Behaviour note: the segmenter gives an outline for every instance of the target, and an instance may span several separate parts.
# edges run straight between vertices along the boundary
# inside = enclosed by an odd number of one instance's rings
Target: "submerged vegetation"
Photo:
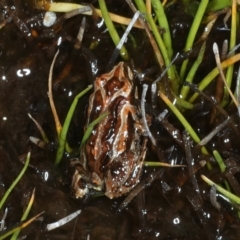
[[[21,40],[39,56],[36,61],[46,62],[46,66],[42,68],[44,79],[40,92],[33,88],[33,95],[37,94],[39,99],[34,100],[43,104],[47,114],[39,108],[30,108],[31,113],[30,117],[37,125],[36,130],[27,131],[25,126],[24,133],[37,147],[27,141],[16,151],[18,156],[31,148],[37,160],[39,155],[50,155],[46,166],[55,166],[49,170],[39,170],[39,162],[35,161],[28,173],[29,180],[45,179],[40,183],[33,185],[40,197],[49,194],[51,189],[57,189],[55,201],[60,201],[58,194],[64,198],[59,206],[63,211],[58,218],[46,214],[47,222],[54,222],[43,229],[35,235],[30,230],[22,233],[26,238],[49,236],[47,232],[60,225],[63,230],[48,239],[55,239],[62,233],[66,239],[70,236],[74,239],[96,239],[105,232],[107,239],[154,239],[179,238],[214,239],[219,238],[238,239],[240,235],[239,228],[240,181],[239,122],[240,83],[239,22],[239,1],[202,0],[198,1],[189,0],[175,1],[144,0],[108,1],[100,0],[92,5],[83,5],[72,3],[37,1],[19,4],[14,12],[3,0],[2,7],[2,33],[12,27],[17,27]],[[87,130],[83,133],[85,107],[94,79],[102,73],[108,72],[118,61],[125,61],[133,70],[135,77],[134,82],[141,97],[135,101],[141,110],[145,124],[146,134],[149,138],[147,155],[141,181],[126,197],[110,201],[103,197],[88,198],[86,203],[82,200],[75,200],[68,197],[71,179],[67,176],[66,171],[70,159],[79,157],[79,148],[82,148],[95,126],[109,114],[103,114],[92,122]],[[1,240],[15,232],[12,239],[16,239],[20,229],[39,219],[38,213],[43,211],[39,198],[35,212],[36,216],[26,222],[29,211],[35,204],[33,195],[24,215],[16,227],[3,226]],[[32,55],[25,50],[24,55],[17,54],[21,59],[30,54],[22,64],[14,65],[14,59],[8,56],[3,49],[3,54],[10,63],[3,64],[2,79],[7,76],[11,81],[11,75],[5,74],[10,68],[11,64],[20,69],[23,76],[27,78],[25,68],[37,73],[38,62],[31,65]],[[79,216],[71,229],[62,226],[67,214],[71,220]],[[16,184],[17,179],[6,192],[0,203],[1,209],[8,195]],[[29,163],[29,155],[20,175],[23,175]],[[13,128],[6,128],[6,134],[13,134]],[[8,217],[2,212],[2,223],[7,221]],[[53,22],[49,23],[49,11],[53,14]],[[40,129],[40,138],[29,136],[38,134]],[[49,174],[56,177],[49,182]],[[13,83],[9,81],[9,88],[10,92]],[[2,105],[6,104],[8,100],[2,100]],[[97,219],[90,217],[93,212]],[[55,122],[55,132],[51,113]],[[146,120],[151,116],[151,124]],[[25,6],[23,12],[19,6]],[[42,55],[41,50],[48,54]],[[34,127],[32,121],[29,126]]]

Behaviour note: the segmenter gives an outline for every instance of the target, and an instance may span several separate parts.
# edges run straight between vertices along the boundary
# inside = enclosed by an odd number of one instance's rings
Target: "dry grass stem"
[[[62,126],[59,119],[54,102],[53,98],[52,89],[52,82],[53,68],[57,57],[59,53],[59,50],[58,50],[55,55],[52,62],[49,73],[48,86],[48,94],[50,105],[53,115],[55,123],[56,130],[58,134],[59,135],[62,129]]]
[[[219,52],[218,46],[215,42],[213,45],[213,50],[215,57],[216,63],[220,74],[225,85],[225,86],[227,89],[231,97],[237,108],[239,107],[239,104],[233,94],[226,81],[221,64]]]

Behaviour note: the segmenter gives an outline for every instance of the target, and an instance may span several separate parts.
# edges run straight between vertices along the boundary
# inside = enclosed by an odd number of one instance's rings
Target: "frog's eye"
[[[72,187],[74,194],[73,192],[74,197],[79,198],[81,198],[85,196],[89,192],[88,187],[85,180],[82,177],[80,173],[79,173],[76,169],[72,179]]]

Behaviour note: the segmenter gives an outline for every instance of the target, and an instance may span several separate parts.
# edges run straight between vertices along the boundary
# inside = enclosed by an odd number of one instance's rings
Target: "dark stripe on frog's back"
[[[121,106],[125,103],[126,99],[123,97],[119,97],[115,99],[115,100],[111,102],[110,106],[108,106],[108,110],[109,112],[108,116],[95,126],[93,130],[94,131],[98,133],[97,135],[93,134],[91,134],[86,143],[85,148],[86,153],[88,157],[87,162],[88,162],[89,170],[94,171],[100,175],[102,174],[100,170],[100,166],[105,166],[109,163],[110,159],[108,154],[111,149],[112,149],[112,145],[109,141],[111,137],[113,137],[115,141],[115,137],[119,128],[119,124],[121,124],[121,122],[117,120],[118,117],[120,113],[119,112],[119,107],[121,110]],[[100,133],[101,137],[101,153],[98,160],[94,158],[96,157],[92,154],[92,150],[95,146],[97,137],[98,137]],[[102,131],[98,128],[103,127],[105,131]]]
[[[104,86],[100,89],[96,90],[95,94],[93,94],[92,93],[90,103],[93,97],[92,107],[88,110],[90,111],[88,123],[90,123],[101,115],[105,110],[110,111],[109,107],[115,99],[112,98],[117,98],[122,96],[123,95],[121,90],[125,87],[126,88],[128,88],[129,94],[125,97],[130,98],[132,91],[131,86],[132,88],[132,81],[127,78],[122,77],[120,80],[116,75],[113,75],[108,81],[104,81],[103,76],[96,81],[99,81],[106,82]],[[103,102],[104,99],[102,93],[103,91],[105,95],[105,102]],[[119,91],[119,94],[114,95],[114,94]]]
[[[114,76],[115,77],[113,77],[107,81],[104,87],[105,88],[106,96],[110,97],[111,99],[111,95],[112,96],[123,87],[125,83],[123,81],[119,81],[119,78],[118,78]]]
[[[118,156],[115,157],[122,157],[127,155],[133,153],[133,149],[131,149],[136,130],[134,124],[134,120],[131,114],[128,114],[127,119],[127,137],[124,138],[125,147],[123,147],[123,151],[119,152]],[[105,174],[109,169],[112,165],[110,164],[113,164],[112,160],[108,154],[107,150],[105,153],[101,155],[100,161],[97,162],[101,164],[99,164],[96,169],[99,174],[100,175],[104,176]],[[120,105],[124,105],[126,101],[126,99],[122,98],[118,105],[119,106],[116,110],[116,112],[115,116],[119,118],[120,114],[119,110],[122,110],[122,106],[121,108]],[[116,126],[121,124],[121,120],[117,120],[117,124],[114,129],[114,134],[115,134],[113,142],[114,142],[116,137],[117,131],[119,128],[119,126]],[[106,136],[102,136],[102,142],[103,144],[107,144],[107,139],[108,139],[110,135],[109,136],[105,135]],[[111,144],[107,147],[110,149],[112,148],[112,144]],[[138,150],[139,146],[135,146],[136,150]],[[121,159],[126,162],[126,159]],[[134,144],[136,145],[136,143],[134,140]],[[129,161],[132,159],[128,159]],[[116,164],[116,163],[117,162],[113,163]]]
[[[105,122],[106,129],[108,129],[102,136],[101,143],[102,141],[104,151],[101,157],[101,161],[100,167],[109,165],[111,159],[110,159],[108,154],[109,150],[113,149],[113,147],[112,143],[114,142],[115,142],[116,137],[119,132],[118,131],[122,122],[121,121],[121,112],[126,104],[127,103],[129,103],[128,100],[123,97],[117,97],[119,98],[115,99],[109,107],[110,113],[111,113],[108,117],[106,124]],[[132,144],[135,129],[134,128],[134,120],[131,114],[128,114],[127,119],[127,126],[126,130],[127,134],[127,137],[123,138],[124,140],[125,146],[122,146],[122,151],[119,152],[119,155],[124,152],[129,152]],[[103,168],[102,168],[98,170],[104,171],[107,169]],[[109,141],[112,137],[113,139],[111,144]]]
[[[98,91],[96,91],[94,95],[93,93],[90,97],[90,102],[92,101],[92,97],[93,99],[92,106],[89,105],[88,114],[89,118],[87,122],[87,125],[91,123],[91,122],[99,117],[103,110],[103,106],[104,106],[103,102],[103,98],[101,93],[99,89]],[[87,129],[87,126],[86,127]]]
[[[118,133],[119,128],[121,124],[120,113],[127,101],[124,97],[118,97],[110,104],[109,109],[109,114],[105,120],[101,123],[95,126],[94,130],[98,132],[99,131],[99,126],[104,124],[105,131],[98,134],[102,134],[101,139],[101,148],[102,152],[99,157],[99,159],[95,159],[93,154],[91,154],[91,150],[94,146],[96,141],[97,136],[92,134],[87,141],[86,145],[86,149],[88,157],[88,162],[89,170],[96,172],[100,177],[107,170],[107,166],[110,164],[111,160],[109,154],[113,147],[112,143],[115,141],[116,136]],[[131,146],[132,138],[132,134],[134,130],[133,120],[132,117],[128,117],[128,127],[127,125],[128,137],[124,138],[126,146],[123,149],[123,151],[129,151]],[[112,137],[112,142],[110,141]]]
[[[116,134],[118,130],[121,123],[118,118],[119,118],[121,107],[125,104],[126,100],[124,97],[121,96],[112,101],[108,107],[109,115],[107,116],[107,120],[105,123],[105,129],[107,129],[110,131],[105,131],[102,135],[102,142],[106,142],[107,141],[111,138],[112,134]]]

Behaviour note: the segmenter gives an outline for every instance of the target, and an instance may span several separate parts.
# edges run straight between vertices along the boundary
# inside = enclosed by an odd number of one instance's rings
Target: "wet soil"
[[[31,151],[31,159],[29,168],[21,180],[13,190],[0,212],[0,219],[7,207],[6,230],[19,223],[33,190],[36,189],[36,197],[29,218],[43,211],[42,217],[23,230],[20,235],[28,239],[85,239],[89,236],[91,240],[130,239],[240,239],[240,223],[237,214],[237,206],[231,204],[220,194],[216,195],[221,207],[218,211],[210,201],[210,189],[199,176],[203,174],[220,184],[227,177],[220,170],[214,159],[205,155],[190,140],[192,163],[198,168],[193,177],[187,168],[173,168],[145,167],[141,178],[144,188],[126,207],[118,211],[126,196],[111,200],[103,196],[79,200],[71,197],[70,180],[67,172],[69,160],[74,157],[78,157],[78,149],[83,135],[84,117],[89,95],[84,96],[79,103],[70,126],[68,140],[75,153],[66,155],[58,168],[53,167],[58,143],[56,130],[48,99],[48,76],[51,63],[58,48],[59,54],[53,71],[54,99],[60,120],[63,122],[71,103],[76,95],[94,81],[95,77],[104,72],[115,48],[103,23],[98,25],[92,17],[86,17],[86,28],[81,49],[77,50],[73,47],[83,16],[76,16],[48,29],[42,25],[43,11],[34,9],[24,1],[2,1],[0,3],[0,17],[1,23],[13,13],[12,17],[0,31],[0,179],[0,197],[4,194],[24,166],[20,160],[25,158],[28,151]],[[216,148],[222,156],[227,166],[227,172],[232,180],[235,194],[238,194],[240,161],[239,146],[239,125],[235,107],[231,105],[225,108],[227,115],[233,115],[231,122],[206,145],[210,153]],[[155,120],[151,129],[158,142],[157,150],[148,145],[147,161],[158,160],[169,163],[188,165],[186,158],[186,149],[177,143],[162,124]],[[126,44],[135,67],[139,71],[144,72],[153,66],[156,70],[144,81],[149,82],[155,79],[159,72],[152,48],[146,35],[143,30],[133,29],[131,33],[135,43],[129,39]],[[226,118],[220,114],[210,123],[213,105],[213,104],[201,96],[194,110],[184,112],[201,139]],[[175,53],[183,51],[188,31],[192,22],[192,17],[186,14],[180,1],[167,9],[167,13],[173,37],[173,46]],[[207,49],[204,60],[197,73],[195,83],[199,82],[215,65],[211,44],[216,41],[221,45],[224,39],[228,39],[230,22],[225,28],[222,17],[216,22],[207,42]],[[39,131],[29,117],[29,112],[44,129],[51,143],[43,150],[29,141],[30,136],[41,138]],[[67,224],[50,232],[45,231],[47,224],[57,221],[79,209],[83,212],[78,217]],[[110,11],[120,13],[131,18],[132,14],[125,1],[106,1]],[[176,118],[170,114],[167,120],[182,133],[184,129]],[[202,168],[198,165],[202,159],[212,163],[213,169]],[[189,55],[184,55],[176,64],[179,68],[185,56],[195,60],[197,54],[193,52]],[[167,107],[159,101],[157,113],[161,113]],[[214,93],[214,85],[206,90],[211,97]],[[117,25],[118,30],[121,36],[125,30]],[[90,44],[98,42],[97,46],[90,50]],[[57,41],[61,38],[62,43],[57,47]],[[63,76],[63,69],[68,69],[67,74]],[[142,86],[136,78],[137,85]],[[196,53],[200,48],[196,47]],[[95,66],[97,71],[93,72]]]

